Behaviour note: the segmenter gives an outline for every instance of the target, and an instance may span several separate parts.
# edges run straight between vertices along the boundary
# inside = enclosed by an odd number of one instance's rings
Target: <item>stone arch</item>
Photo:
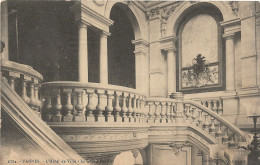
[[[129,18],[133,27],[135,36],[135,40],[140,39],[142,38],[142,34],[144,34],[140,31],[145,28],[141,27],[142,25],[140,19],[135,9],[132,5],[126,5],[130,2],[122,2],[112,1],[108,1],[105,7],[105,11],[104,16],[108,18],[110,18],[110,15],[112,8],[114,5],[118,5],[121,9],[123,9]]]
[[[197,8],[203,5],[208,4],[209,4],[215,7],[219,10],[222,15],[223,19],[223,21],[227,21],[228,20],[233,19],[234,16],[231,14],[230,7],[224,2],[213,1],[210,1],[206,2],[198,2],[194,4],[193,4],[189,2],[184,2],[177,8],[176,9],[169,18],[168,21],[166,29],[167,33],[167,36],[177,36],[177,32],[179,27],[191,9]]]

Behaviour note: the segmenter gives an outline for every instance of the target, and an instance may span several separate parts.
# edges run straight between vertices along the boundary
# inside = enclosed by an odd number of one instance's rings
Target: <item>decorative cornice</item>
[[[149,134],[145,133],[132,132],[133,133],[120,133],[112,134],[114,133],[108,134],[93,134],[83,135],[79,134],[67,135],[60,135],[62,139],[66,142],[103,142],[101,141],[106,142],[117,141],[130,140],[147,139]]]
[[[140,43],[140,45],[149,46],[149,42],[142,39],[139,39],[135,40],[130,41],[135,45],[139,45]]]
[[[222,35],[224,39],[225,38],[226,40],[233,39],[234,39],[235,33],[227,33],[229,34],[224,34]]]
[[[240,25],[241,23],[240,19],[238,18],[236,19],[234,19],[220,22],[220,24],[222,27],[226,27],[236,25]]]

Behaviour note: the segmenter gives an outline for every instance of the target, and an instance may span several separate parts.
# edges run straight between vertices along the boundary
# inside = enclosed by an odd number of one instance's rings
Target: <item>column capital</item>
[[[225,40],[231,40],[232,39],[233,40],[235,36],[235,33],[226,33],[222,35]]]
[[[176,46],[175,46],[177,41],[177,37],[175,36],[166,36],[168,37],[164,37],[160,39],[161,50],[164,51],[168,52],[171,51],[176,51]]]
[[[160,49],[163,49],[161,50],[167,52],[167,56],[169,52],[175,52],[177,50],[175,46],[173,45],[170,45],[166,46]]]
[[[85,21],[86,20],[79,19],[79,21],[78,19],[76,23],[79,28],[86,28],[91,25],[91,24]]]
[[[134,50],[135,55],[146,55],[149,50],[148,47],[149,49],[149,43],[146,41],[142,39],[137,39],[139,40],[132,40],[132,42],[135,46],[135,52]]]
[[[106,31],[102,31],[101,33],[101,37],[107,37],[111,35],[111,33]]]

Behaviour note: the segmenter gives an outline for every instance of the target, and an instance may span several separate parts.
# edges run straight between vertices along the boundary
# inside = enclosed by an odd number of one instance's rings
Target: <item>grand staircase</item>
[[[170,147],[177,151],[181,146],[190,146],[194,145],[199,148],[202,152],[209,154],[212,161],[221,162],[220,164],[227,164],[233,161],[246,161],[248,152],[242,149],[238,149],[238,146],[249,144],[249,139],[245,133],[211,109],[191,100],[183,100],[183,93],[173,93],[170,98],[148,98],[144,95],[133,89],[112,85],[107,85],[95,83],[85,83],[64,81],[41,83],[42,79],[41,75],[30,67],[9,61],[2,61],[2,86],[1,91],[2,101],[1,106],[3,110],[27,137],[50,158],[60,159],[85,160],[91,163],[97,164],[100,162],[112,162],[116,155],[122,152],[131,150],[132,151],[145,148],[154,144],[158,144]],[[222,108],[218,105],[218,109]]]

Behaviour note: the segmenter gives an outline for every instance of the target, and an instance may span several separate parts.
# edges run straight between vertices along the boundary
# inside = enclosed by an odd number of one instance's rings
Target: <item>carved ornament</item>
[[[163,38],[166,34],[166,28],[168,19],[174,11],[181,3],[182,2],[177,2],[175,3],[171,4],[167,6],[162,7],[158,7],[150,9],[150,10],[146,12],[148,13],[146,13],[149,18],[149,20],[156,19],[154,18],[159,18],[160,20],[161,31],[161,35]]]
[[[232,13],[234,16],[238,16],[239,6],[239,2],[237,1],[231,1],[227,2],[229,5],[232,11]]]

